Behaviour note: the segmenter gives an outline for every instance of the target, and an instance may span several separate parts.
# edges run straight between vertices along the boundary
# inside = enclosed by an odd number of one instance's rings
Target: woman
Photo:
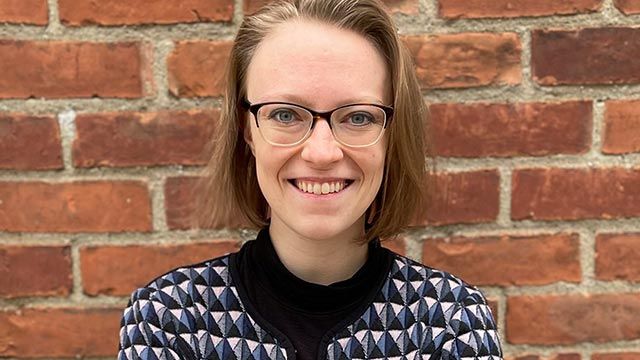
[[[295,0],[275,3],[245,19],[234,42],[228,72],[227,87],[217,145],[202,192],[202,213],[209,226],[244,221],[261,228],[256,240],[245,243],[239,252],[171,271],[134,292],[122,319],[119,359],[366,359],[389,358],[418,359],[501,358],[502,354],[494,321],[482,293],[453,275],[427,267],[380,247],[380,239],[400,233],[408,224],[422,194],[425,167],[422,136],[425,111],[409,55],[400,44],[391,20],[376,0]]]

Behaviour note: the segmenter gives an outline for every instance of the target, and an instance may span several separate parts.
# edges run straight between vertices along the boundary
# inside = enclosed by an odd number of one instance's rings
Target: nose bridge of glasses
[[[321,121],[322,119],[326,123],[328,127],[332,137],[335,137],[335,134],[333,133],[333,129],[330,118],[328,113],[314,113],[313,115],[312,113],[312,118],[311,125],[309,131],[309,136],[312,136],[316,131],[317,126],[316,128],[317,123]]]
[[[326,112],[322,112],[312,111],[306,110],[311,113],[312,121],[312,126],[311,124],[312,129],[314,127],[316,122],[320,120],[326,120],[326,121],[330,128],[331,128],[331,117],[333,113],[333,111]]]

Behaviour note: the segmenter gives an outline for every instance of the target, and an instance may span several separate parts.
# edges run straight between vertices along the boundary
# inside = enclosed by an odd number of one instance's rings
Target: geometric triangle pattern
[[[394,254],[395,258],[391,270],[380,290],[361,314],[354,314],[355,320],[325,338],[327,343],[320,357],[328,360],[359,359],[502,359],[502,352],[495,322],[484,297],[478,289],[448,273],[430,268],[403,256]],[[198,264],[179,268],[161,276],[144,287],[133,292],[122,316],[118,360],[147,359],[151,360],[208,359],[276,360],[295,359],[295,351],[288,340],[271,333],[258,324],[238,295],[238,289],[229,272],[229,254]]]
[[[155,360],[168,359],[241,359],[245,360],[262,359],[286,360],[285,348],[281,342],[263,329],[250,317],[238,296],[237,289],[232,283],[229,271],[229,256],[226,255],[197,265],[179,268],[156,279],[146,286],[133,292],[124,313],[121,323],[118,359],[122,360],[145,359]]]
[[[355,359],[477,359],[495,360],[502,359],[503,355],[495,322],[484,297],[479,290],[451,274],[430,268],[400,255],[397,255],[387,280],[373,302],[359,319],[336,334],[329,342],[326,359],[332,360]]]

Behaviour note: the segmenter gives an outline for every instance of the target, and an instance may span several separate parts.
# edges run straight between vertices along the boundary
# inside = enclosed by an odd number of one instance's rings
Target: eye
[[[366,125],[370,123],[374,122],[374,118],[371,114],[364,112],[356,112],[351,114],[350,113],[348,117],[347,118],[350,124],[359,126]]]
[[[278,122],[285,123],[289,123],[295,120],[296,116],[296,114],[293,110],[289,109],[284,109],[280,108],[282,109],[277,109],[271,112],[269,116],[269,118]]]

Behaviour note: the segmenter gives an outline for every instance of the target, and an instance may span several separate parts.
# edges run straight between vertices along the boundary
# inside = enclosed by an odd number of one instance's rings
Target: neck
[[[273,245],[280,260],[289,271],[300,279],[312,283],[323,285],[327,285],[351,278],[366,262],[368,249],[367,244],[361,245],[353,240],[363,234],[364,225],[360,228],[354,225],[352,230],[332,237],[320,239],[302,236],[281,222],[272,220],[269,231]]]

